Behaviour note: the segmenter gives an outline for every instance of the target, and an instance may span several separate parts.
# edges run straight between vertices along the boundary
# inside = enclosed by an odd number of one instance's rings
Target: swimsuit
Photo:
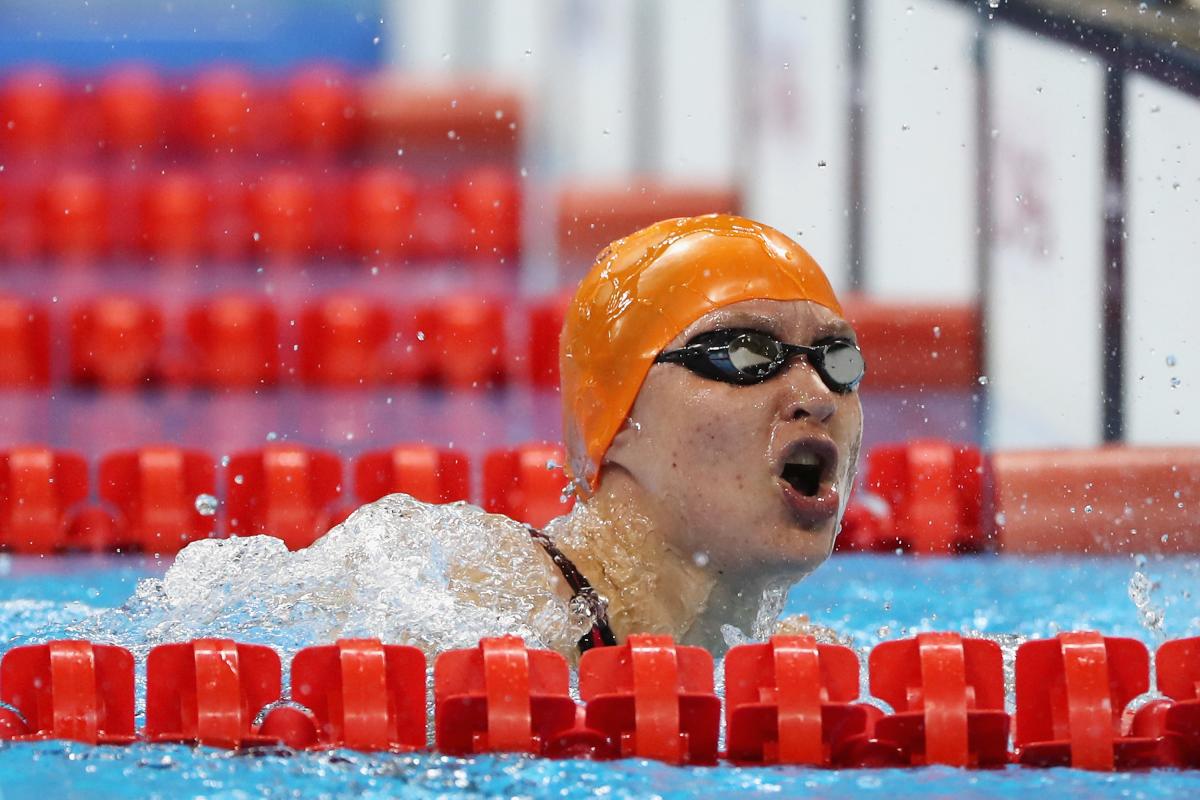
[[[533,539],[539,543],[551,558],[574,593],[570,605],[582,604],[593,622],[592,629],[579,640],[578,645],[581,653],[597,646],[612,646],[617,644],[617,640],[609,625],[606,609],[606,603],[599,595],[569,558],[558,549],[549,536],[529,525],[528,529]]]

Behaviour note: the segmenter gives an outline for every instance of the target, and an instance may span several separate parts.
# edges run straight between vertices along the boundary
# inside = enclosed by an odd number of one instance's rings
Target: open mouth
[[[838,452],[836,445],[829,439],[818,435],[797,440],[786,449],[778,475],[785,502],[803,528],[813,528],[826,524],[830,518],[836,516],[839,506],[839,495],[836,483]]]
[[[797,491],[806,496],[815,497],[819,491],[822,475],[822,466],[820,458],[815,453],[802,453],[796,461],[785,464],[781,477]]]
[[[833,478],[837,457],[836,448],[828,439],[812,438],[795,442],[789,447],[785,457],[780,477],[798,493],[807,497],[816,497],[821,491],[822,486]]]

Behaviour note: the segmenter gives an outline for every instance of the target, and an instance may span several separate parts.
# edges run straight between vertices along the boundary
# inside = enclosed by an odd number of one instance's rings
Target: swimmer
[[[822,270],[800,246],[772,228],[736,216],[713,215],[660,222],[613,243],[603,252],[581,284],[568,311],[560,345],[567,468],[579,501],[573,513],[550,523],[542,540],[572,592],[589,605],[597,622],[580,647],[622,640],[631,632],[656,632],[721,653],[728,647],[727,625],[759,637],[772,633],[789,588],[829,557],[856,472],[862,429],[862,409],[856,389],[865,369],[854,335]]]
[[[550,648],[573,658],[588,647],[624,641],[631,632],[660,632],[720,654],[742,637],[761,639],[779,630],[815,632],[793,618],[778,626],[788,589],[829,557],[855,474],[863,417],[856,389],[865,369],[854,335],[823,272],[803,249],[778,231],[740,217],[712,215],[660,222],[609,245],[581,284],[568,311],[560,346],[567,470],[578,498],[574,509],[540,531],[464,503],[428,504],[398,493],[367,504],[306,549],[291,551],[276,537],[258,536],[200,540],[182,550],[164,577],[145,579],[124,607],[80,623],[75,638],[113,637],[135,648],[211,635],[269,643],[285,652],[342,637],[370,637],[419,647],[429,655],[475,645],[480,637],[517,634],[531,647]]]

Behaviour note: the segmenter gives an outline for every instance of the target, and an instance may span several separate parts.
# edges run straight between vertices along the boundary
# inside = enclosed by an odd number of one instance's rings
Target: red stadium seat
[[[253,77],[247,72],[234,66],[217,66],[205,70],[194,77],[187,100],[185,131],[197,153],[204,155],[230,156],[253,153],[256,140],[257,89]]]
[[[402,492],[426,503],[444,503],[468,500],[470,496],[469,485],[469,466],[466,456],[459,452],[444,450],[421,444],[396,445],[392,449],[361,454],[355,462],[355,489],[357,501],[367,504],[394,492]]]
[[[210,199],[204,181],[195,173],[184,170],[173,170],[154,176],[143,187],[139,207],[140,229],[139,234],[145,253],[157,260],[172,263],[195,263],[208,252],[208,230],[210,210]]]
[[[855,702],[859,695],[859,660],[851,649],[842,645],[819,644],[810,636],[774,636],[768,643],[740,645],[730,649],[725,659],[725,699],[728,758],[738,764],[802,764],[816,766],[850,766],[841,763],[842,753],[851,737],[865,735],[874,708]]]
[[[48,317],[44,308],[17,297],[0,295],[0,388],[46,387],[50,377],[50,338]]]
[[[560,445],[545,443],[531,443],[516,448],[488,453],[485,459],[483,471],[483,507],[490,512],[503,514],[539,528],[573,508],[574,497],[564,498],[564,492],[567,482],[563,468],[565,453]]]
[[[891,705],[894,712],[874,722],[874,737],[897,744],[907,756],[906,763],[917,766],[939,764],[960,767],[1000,767],[1008,762],[1009,717],[1005,710],[1003,658],[997,642],[975,638],[964,638],[956,633],[922,633],[913,638],[880,643],[872,650],[869,660],[871,694]]]
[[[982,346],[980,312],[975,305],[959,305],[875,302],[861,297],[847,297],[844,306],[846,318],[853,324],[867,361],[867,372],[862,384],[863,391],[888,390],[977,390],[982,368]]]
[[[207,193],[207,222],[204,243],[214,259],[223,262],[240,264],[249,260],[253,251],[255,231],[250,196],[250,177],[222,164],[206,171],[205,186]]]
[[[100,298],[76,308],[72,316],[70,366],[70,378],[76,383],[111,388],[131,388],[159,380],[162,370],[163,321],[160,311],[145,302],[130,297],[111,296]]]
[[[198,639],[187,643],[158,645],[150,650],[146,664],[146,713],[144,733],[147,740],[154,743],[177,742],[225,748],[234,748],[277,743],[277,739],[259,735],[254,721],[263,708],[279,699],[281,692],[281,666],[279,656],[268,646],[239,643],[226,639]]]
[[[32,176],[20,176],[7,169],[0,173],[0,262],[16,263],[33,261],[40,258],[42,252],[41,195],[44,187]]]
[[[80,455],[35,447],[19,447],[0,453],[0,547],[20,553],[48,554],[69,547],[68,533],[72,515],[88,495],[87,463]]]
[[[304,648],[293,658],[291,671],[292,699],[312,711],[317,726],[307,742],[299,742],[302,746],[343,747],[363,751],[410,751],[426,747],[426,662],[424,654],[417,647],[382,644],[378,639],[340,639],[336,644]],[[281,721],[296,730],[291,720],[275,720],[278,711],[273,711],[264,722],[262,733],[270,734]]]
[[[898,547],[917,553],[930,554],[982,551],[985,545],[982,520],[983,466],[981,453],[973,446],[934,440],[916,440],[905,444],[876,447],[868,455],[867,487],[887,502],[891,510],[892,532],[888,540],[875,543],[874,549],[894,550]]]
[[[555,295],[537,300],[529,307],[528,320],[528,360],[529,378],[532,385],[538,389],[555,390],[559,388],[559,341],[570,296]]]
[[[161,80],[153,67],[143,64],[126,64],[109,71],[99,82],[97,90],[102,120],[101,134],[107,147],[119,153],[147,157],[159,155],[166,144],[166,123],[171,113]]]
[[[468,173],[457,181],[453,190],[453,201],[459,216],[461,231],[459,239],[464,257],[484,261],[514,262],[519,255],[521,234],[520,225],[521,195],[515,176],[509,172],[494,168],[482,168]]]
[[[1155,738],[1128,736],[1122,714],[1131,700],[1149,690],[1149,656],[1144,644],[1132,638],[1105,637],[1096,632],[1069,632],[1052,639],[1028,641],[1019,646],[1016,656],[1016,724],[1014,742],[1020,763],[1035,766],[1070,766],[1078,769],[1105,770],[1152,767],[1159,764],[1159,747]]]
[[[68,87],[61,74],[52,68],[36,66],[11,72],[0,80],[0,121],[0,152],[28,158],[47,155],[59,148],[66,133],[65,125],[69,95]]]
[[[314,259],[318,251],[319,242],[315,232],[319,222],[316,211],[317,197],[309,177],[299,170],[277,168],[250,185],[250,200],[254,247],[256,253],[272,261],[280,263],[298,263]]]
[[[187,335],[190,346],[185,360],[190,366],[190,383],[208,388],[231,388],[254,389],[276,385],[279,375],[279,343],[278,320],[273,306],[267,302],[239,295],[229,295],[216,298],[192,308],[187,314]]]
[[[97,261],[108,255],[111,242],[108,189],[98,173],[86,171],[70,170],[51,177],[42,194],[41,217],[42,250],[46,257],[56,260],[88,263]]]
[[[572,732],[579,711],[569,692],[569,670],[565,657],[549,650],[528,650],[518,636],[481,639],[477,648],[443,652],[435,661],[434,684],[437,751],[449,755],[468,756],[481,753],[512,752],[542,755],[563,753],[564,749],[587,747],[592,753],[611,750],[605,737],[598,733]]]
[[[497,299],[478,295],[461,295],[445,298],[419,310],[417,314],[418,324],[427,338],[422,348],[431,379],[449,388],[490,388],[505,379],[507,370],[505,309]]]
[[[1096,449],[994,452],[991,456],[995,487],[995,506],[999,545],[1004,553],[1200,553],[1200,518],[1194,511],[1200,504],[1200,448],[1107,446]]]
[[[325,156],[335,156],[347,150],[353,139],[358,117],[356,86],[351,77],[333,65],[313,64],[298,70],[287,80],[286,95],[288,149],[294,152]]]
[[[359,97],[364,149],[371,155],[393,158],[398,149],[404,149],[409,158],[419,158],[427,163],[437,163],[469,153],[472,158],[485,159],[490,163],[512,163],[517,156],[521,126],[521,101],[516,92],[495,88],[486,81],[431,81],[426,77],[405,76],[394,70],[384,70],[361,81]]]
[[[586,705],[586,727],[602,732],[618,745],[620,756],[654,759],[674,764],[716,764],[721,702],[714,692],[712,656],[702,648],[677,645],[666,635],[631,634],[624,645],[589,649],[581,658],[579,668],[579,692]]]
[[[19,716],[0,705],[0,739],[32,740],[55,739],[73,740],[89,744],[128,744],[135,740],[134,717],[134,658],[124,647],[97,644],[76,640],[60,640],[43,644],[19,646],[7,651],[0,662],[0,701],[18,712]]]
[[[216,496],[215,464],[210,456],[198,451],[187,451],[170,445],[109,454],[99,464],[99,496],[118,510],[117,539],[148,553],[173,554],[194,540],[212,537],[215,533],[215,513],[201,513],[203,505],[196,500],[202,495]]]
[[[399,264],[411,257],[415,247],[414,243],[417,221],[416,214],[418,191],[417,183],[406,174],[394,168],[379,166],[356,171],[349,181],[347,202],[350,210],[346,224],[348,246],[352,254],[367,261],[385,264]]]
[[[286,444],[273,444],[261,450],[237,454],[231,458],[226,471],[227,524],[230,535],[243,536],[266,534],[282,539],[291,551],[306,547],[326,532],[340,513],[334,506],[342,493],[340,460],[333,454]]]
[[[308,306],[300,316],[300,377],[311,386],[349,387],[356,386],[376,386],[391,380],[391,322],[386,308],[380,303],[367,297],[343,295],[326,298]]]
[[[563,264],[565,281],[572,284],[579,279],[605,246],[614,240],[660,220],[718,212],[736,213],[742,204],[736,190],[726,187],[693,187],[664,185],[651,178],[636,178],[620,185],[567,187],[559,196],[557,216],[557,245],[559,261]]]

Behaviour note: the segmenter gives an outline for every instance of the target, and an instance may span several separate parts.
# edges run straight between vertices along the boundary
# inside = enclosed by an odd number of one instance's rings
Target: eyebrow
[[[819,325],[816,332],[817,337],[828,336],[836,336],[848,338],[857,341],[856,333],[850,323],[844,320],[835,320]]]
[[[770,317],[747,311],[730,311],[726,312],[718,311],[706,320],[692,336],[718,328],[741,327],[759,329],[765,332],[778,336],[780,332],[777,321]]]
[[[779,337],[782,332],[776,319],[748,311],[738,311],[722,312],[718,311],[706,321],[705,325],[690,335],[695,336],[716,328],[741,327],[758,329]],[[857,335],[850,323],[843,319],[839,319],[819,324],[812,335],[814,340],[833,336],[842,337],[857,341]]]

